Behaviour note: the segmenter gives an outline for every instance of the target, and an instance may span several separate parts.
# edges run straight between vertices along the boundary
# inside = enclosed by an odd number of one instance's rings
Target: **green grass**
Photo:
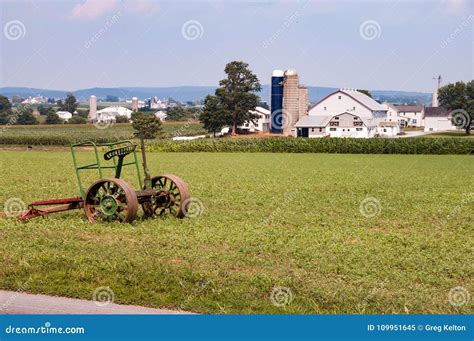
[[[92,140],[97,142],[114,141],[125,139],[129,139],[133,137],[133,130],[130,124],[115,124],[105,129],[98,129],[91,124],[83,125],[73,125],[63,124],[61,125],[41,125],[19,126],[10,126],[3,129],[0,125],[0,145],[64,145],[68,146],[71,143],[87,140]],[[167,122],[163,124],[164,138],[170,138],[175,136],[188,135],[195,135],[204,134],[205,132],[200,123],[192,122]]]
[[[205,211],[198,218],[139,220],[132,225],[114,223],[90,225],[79,210],[60,214],[22,224],[10,219],[0,219],[0,288],[91,299],[96,287],[110,286],[115,295],[115,302],[215,313],[473,313],[473,303],[455,308],[447,302],[450,288],[462,286],[474,294],[472,261],[474,199],[472,190],[473,158],[467,155],[373,155],[228,153],[149,153],[151,173],[175,173],[189,184],[192,195],[202,201]],[[0,203],[14,196],[26,201],[77,195],[69,152],[24,152],[2,151],[0,155]],[[273,287],[288,287],[293,295],[293,302],[283,307],[274,306],[269,297]],[[377,198],[381,205],[379,215],[367,219],[360,212],[360,202],[369,197]]]
[[[469,135],[465,135],[465,131],[450,131],[448,132],[434,132],[434,133],[421,136],[421,137],[436,138],[474,138],[474,131]]]

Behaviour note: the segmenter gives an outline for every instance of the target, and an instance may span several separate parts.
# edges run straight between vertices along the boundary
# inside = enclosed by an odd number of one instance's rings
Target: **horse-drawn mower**
[[[138,158],[136,152],[137,145],[127,140],[118,142],[97,144],[93,142],[87,142],[70,145],[74,166],[79,187],[80,196],[76,197],[32,202],[19,218],[20,222],[54,213],[77,209],[83,209],[86,216],[90,222],[109,221],[117,221],[125,223],[132,222],[136,217],[140,204],[146,217],[154,217],[169,214],[182,219],[186,214],[189,202],[189,191],[184,181],[175,175],[162,175],[151,178],[148,168],[143,143],[141,148],[144,177],[142,181]],[[126,166],[134,167],[137,176],[140,189],[136,190],[128,183],[121,178],[122,170]],[[86,191],[82,185],[81,172],[92,170],[97,170],[100,179],[91,184]],[[77,155],[77,149],[85,149],[94,152],[92,163],[80,164]],[[104,177],[104,172],[107,168],[115,171],[114,177]],[[99,156],[104,150],[103,159]]]

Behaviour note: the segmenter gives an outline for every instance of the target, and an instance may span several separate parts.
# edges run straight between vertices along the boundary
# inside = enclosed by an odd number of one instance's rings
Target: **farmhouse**
[[[322,137],[326,136],[335,137],[344,137],[367,138],[376,136],[376,134],[389,136],[396,135],[399,131],[398,125],[387,125],[385,122],[387,115],[387,109],[370,97],[354,89],[341,89],[328,95],[311,107],[307,115],[301,117],[296,124],[297,132],[297,137]]]
[[[254,122],[247,122],[244,124],[238,127],[241,130],[251,132],[265,132],[270,130],[270,118],[271,114],[270,110],[268,110],[262,107],[256,107],[255,110],[251,110],[250,112],[254,114],[256,114],[260,117]]]
[[[384,103],[383,105],[387,110],[387,115],[386,122],[396,122],[401,126],[399,127],[404,127],[408,126],[408,119],[407,117],[399,116],[398,111],[398,109],[393,104],[389,103]]]
[[[390,122],[394,122],[398,121],[402,126],[407,127],[424,127],[424,117],[425,115],[424,110],[425,110],[423,105],[404,105],[386,104],[387,110],[387,120]]]
[[[456,130],[456,126],[452,124],[450,112],[442,107],[427,107],[425,110],[425,126],[424,131],[428,132],[429,131],[437,131]]]

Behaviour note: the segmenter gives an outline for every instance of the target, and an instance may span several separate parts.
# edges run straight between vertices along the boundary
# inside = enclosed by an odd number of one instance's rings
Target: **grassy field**
[[[435,132],[431,134],[424,135],[421,137],[438,138],[474,138],[474,131],[470,133],[472,134],[470,135],[465,135],[465,131],[449,131],[447,132]]]
[[[91,299],[97,287],[109,286],[113,291],[116,303],[127,303],[213,313],[473,313],[473,302],[456,307],[447,301],[450,288],[462,287],[474,294],[472,258],[473,252],[474,196],[472,190],[473,158],[467,155],[375,155],[228,153],[149,153],[152,173],[174,173],[186,180],[193,196],[202,202],[204,209],[198,218],[139,220],[132,224],[88,224],[80,211],[64,213],[23,224],[4,218],[0,218],[0,288]],[[14,197],[26,201],[77,195],[77,189],[69,153],[57,151],[41,152],[1,151],[0,156],[0,203]]]
[[[5,129],[0,129],[0,145],[22,144],[37,145],[68,145],[75,142],[87,140],[99,141],[101,142],[106,141],[128,139],[132,138],[133,134],[133,130],[130,124],[115,124],[105,129],[98,129],[91,124],[83,125],[71,125],[64,124],[60,125],[40,125],[18,126],[10,126]],[[206,134],[200,123],[194,122],[167,122],[163,124],[163,133],[165,138],[170,138],[176,136]]]

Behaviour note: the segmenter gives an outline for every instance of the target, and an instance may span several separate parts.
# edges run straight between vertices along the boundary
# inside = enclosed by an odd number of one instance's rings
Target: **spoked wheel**
[[[138,202],[136,193],[132,187],[126,182],[120,179],[115,178],[113,179],[102,179],[91,185],[86,194],[84,205],[84,210],[86,215],[90,222],[105,221],[117,221],[125,223],[131,222],[136,218],[138,207]]]
[[[141,205],[146,216],[150,217],[158,215],[170,214],[182,219],[186,214],[186,211],[189,204],[189,192],[186,183],[180,178],[174,175],[163,175],[152,178],[152,187],[155,193],[152,197],[150,202],[145,202]]]

